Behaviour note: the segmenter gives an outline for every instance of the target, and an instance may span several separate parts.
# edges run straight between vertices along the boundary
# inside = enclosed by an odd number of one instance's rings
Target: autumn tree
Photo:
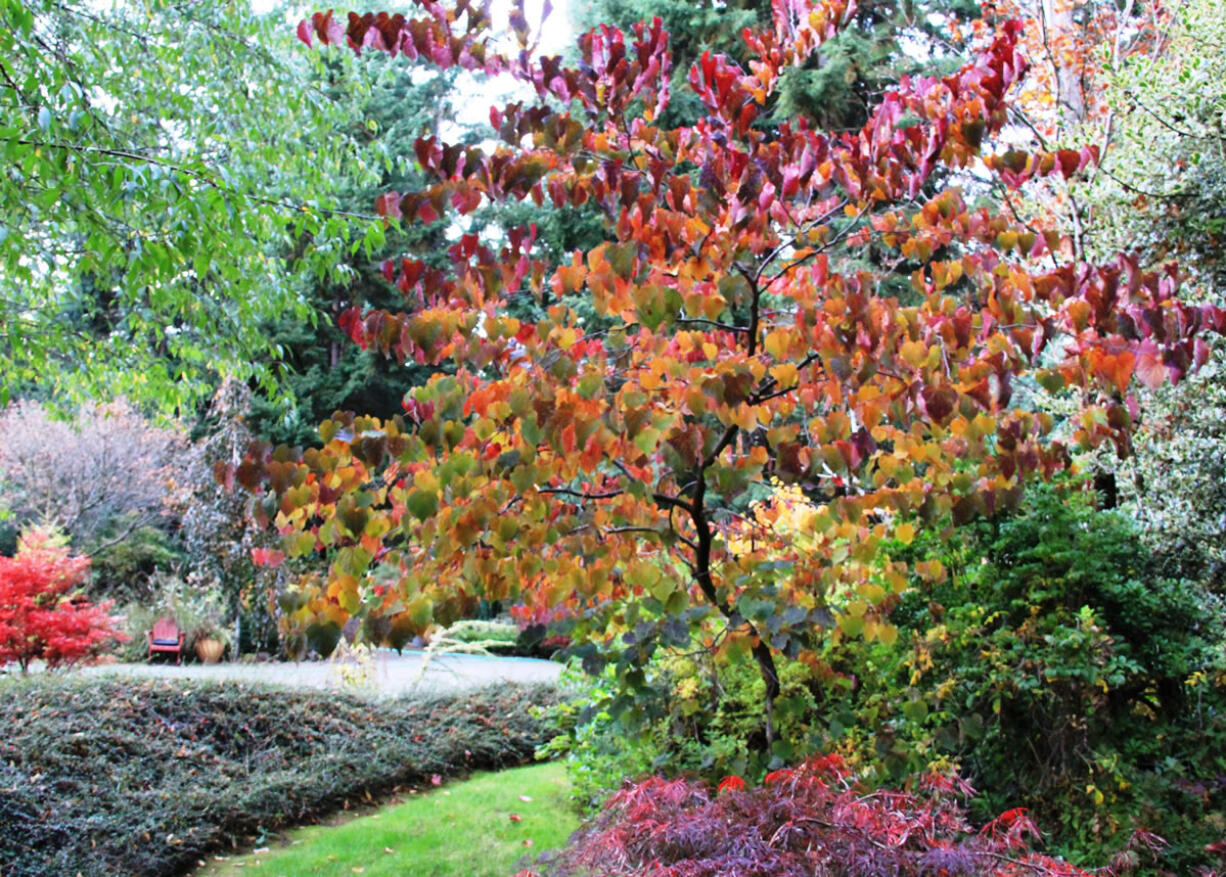
[[[156,557],[169,557],[176,516],[187,500],[187,486],[181,472],[189,450],[186,436],[175,428],[154,424],[124,400],[78,407],[70,416],[60,416],[50,407],[31,401],[14,403],[0,411],[0,507],[11,515],[16,528],[50,524],[65,532],[75,550],[95,560],[95,589],[111,596],[139,594],[142,589],[134,567],[148,567]]]
[[[108,614],[111,603],[93,604],[82,598],[79,592],[87,574],[89,561],[86,557],[74,556],[47,531],[35,529],[21,536],[15,557],[0,557],[0,665],[16,662],[25,673],[33,660],[42,660],[51,669],[97,654],[108,645],[126,638],[117,628],[117,620]]]
[[[349,616],[361,615],[367,636],[396,643],[465,612],[481,597],[568,608],[570,634],[589,669],[612,661],[627,687],[643,683],[642,663],[659,647],[693,644],[753,659],[765,680],[767,739],[780,659],[808,660],[818,636],[894,639],[886,614],[915,575],[940,578],[940,563],[898,559],[917,528],[958,524],[1016,503],[1027,479],[1051,477],[1069,465],[1069,447],[1052,436],[1052,418],[1027,406],[1019,386],[1075,386],[1085,391],[1074,442],[1128,449],[1134,384],[1178,380],[1206,355],[1201,333],[1226,330],[1226,312],[1179,302],[1173,270],[1148,273],[1125,257],[1100,266],[1074,260],[1056,231],[1035,232],[974,200],[983,178],[1020,188],[1035,178],[1083,174],[1095,161],[1093,149],[1012,152],[999,145],[1011,88],[1027,68],[1013,21],[985,41],[975,59],[947,77],[902,79],[853,134],[825,134],[804,121],[754,125],[783,74],[840,31],[854,11],[844,1],[776,0],[771,27],[743,33],[743,59],[704,54],[687,75],[705,113],[694,125],[670,129],[655,124],[669,100],[670,57],[660,20],[639,24],[631,35],[603,25],[580,37],[578,66],[531,56],[523,14],[511,17],[525,52],[509,58],[492,49],[486,13],[466,1],[450,12],[422,3],[422,17],[318,14],[299,28],[304,39],[522,77],[539,98],[490,111],[502,144],[491,149],[418,139],[414,156],[433,182],[422,191],[382,193],[376,206],[393,223],[465,216],[484,202],[512,199],[600,208],[612,239],[549,273],[534,256],[532,228],[509,231],[500,250],[464,233],[451,245],[445,272],[408,258],[385,269],[406,297],[403,312],[348,312],[343,321],[355,341],[406,360],[455,366],[409,394],[404,418],[337,417],[322,424],[320,450],[255,447],[233,475],[258,492],[256,511],[282,531],[287,556],[329,553],[331,576],[296,605],[325,647]],[[535,295],[545,316],[533,323],[508,316],[508,302]],[[775,481],[794,485],[804,498],[787,510],[770,499]],[[589,301],[598,320],[587,324],[568,303],[576,295]],[[879,256],[833,263],[834,248]]]

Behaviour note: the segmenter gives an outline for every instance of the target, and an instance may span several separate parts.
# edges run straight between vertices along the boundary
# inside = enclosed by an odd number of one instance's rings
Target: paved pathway
[[[562,668],[560,664],[542,660],[475,655],[442,654],[431,657],[423,670],[423,653],[409,651],[398,656],[394,651],[379,649],[369,663],[331,660],[314,662],[245,664],[237,663],[175,665],[167,663],[105,665],[80,669],[82,675],[118,674],[145,678],[234,680],[335,690],[350,690],[392,696],[404,694],[433,695],[450,693],[505,682],[531,683],[556,681]]]

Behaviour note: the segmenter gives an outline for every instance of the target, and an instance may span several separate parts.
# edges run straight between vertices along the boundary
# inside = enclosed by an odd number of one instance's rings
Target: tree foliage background
[[[262,325],[288,312],[308,319],[310,310],[292,278],[297,274],[335,275],[352,245],[381,240],[381,229],[339,210],[334,180],[353,180],[380,173],[346,121],[350,113],[303,74],[312,57],[285,52],[289,35],[278,17],[259,17],[242,5],[208,2],[182,5],[151,0],[99,5],[68,0],[6,0],[0,7],[0,146],[7,171],[0,175],[0,197],[7,206],[0,234],[0,317],[4,324],[2,393],[119,395],[180,410],[208,392],[220,370],[272,382],[276,351]]]

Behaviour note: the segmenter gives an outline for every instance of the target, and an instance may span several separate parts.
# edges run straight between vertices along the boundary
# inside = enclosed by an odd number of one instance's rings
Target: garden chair
[[[177,624],[173,619],[164,617],[157,620],[148,635],[148,660],[152,660],[154,652],[173,652],[176,657],[176,663],[181,664],[182,651],[185,638],[184,632],[179,629]]]

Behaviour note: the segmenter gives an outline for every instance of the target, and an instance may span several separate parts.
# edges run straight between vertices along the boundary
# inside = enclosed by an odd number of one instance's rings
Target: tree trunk
[[[730,622],[735,614],[733,607],[720,599],[715,587],[711,569],[711,553],[713,534],[706,518],[703,503],[705,483],[700,476],[693,504],[690,510],[697,534],[694,571],[695,578],[704,596]],[[774,742],[773,707],[780,692],[780,686],[777,668],[768,644],[752,622],[744,619],[743,623],[750,635],[756,639],[752,652],[765,685],[764,710],[764,724],[767,748]]]

